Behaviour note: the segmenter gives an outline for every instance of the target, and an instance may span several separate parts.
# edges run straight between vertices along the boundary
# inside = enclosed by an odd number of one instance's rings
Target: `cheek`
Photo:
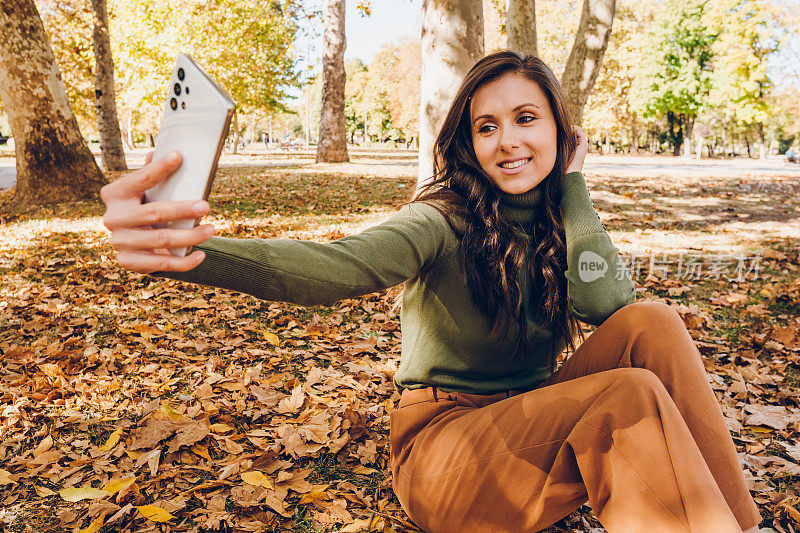
[[[473,138],[473,148],[477,158],[484,170],[489,170],[492,164],[494,154],[494,150],[491,143],[484,139],[479,137]]]

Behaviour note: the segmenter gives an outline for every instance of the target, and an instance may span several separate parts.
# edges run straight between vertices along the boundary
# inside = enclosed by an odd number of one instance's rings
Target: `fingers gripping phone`
[[[168,86],[166,101],[153,155],[154,159],[162,157],[174,149],[182,154],[182,164],[174,174],[145,192],[144,202],[165,201],[206,200],[210,192],[217,165],[235,107],[234,102],[226,93],[188,54],[178,54]],[[170,222],[156,226],[161,228],[190,229],[197,225],[200,219],[189,219]],[[172,255],[183,257],[189,253],[189,248],[169,249]]]

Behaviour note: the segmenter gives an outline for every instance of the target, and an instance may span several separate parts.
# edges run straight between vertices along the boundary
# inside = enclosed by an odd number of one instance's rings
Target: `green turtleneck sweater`
[[[263,299],[307,305],[329,305],[341,299],[363,295],[404,282],[401,316],[402,358],[393,382],[401,389],[435,386],[443,390],[486,394],[509,389],[531,389],[551,374],[550,347],[554,332],[539,327],[534,319],[539,298],[521,278],[523,301],[527,309],[529,345],[527,353],[514,352],[520,329],[515,323],[499,345],[488,337],[492,321],[475,305],[460,270],[458,259],[459,239],[438,209],[426,203],[413,203],[403,207],[383,223],[327,244],[308,241],[280,239],[237,239],[214,237],[196,247],[206,253],[204,261],[190,272],[153,274],[244,292]],[[580,320],[597,326],[621,307],[634,301],[634,286],[592,204],[582,174],[577,172],[565,175],[561,205],[567,248],[568,299],[573,314]],[[502,193],[501,205],[510,219],[526,227],[543,201],[541,185],[525,193],[516,195]],[[560,338],[556,344],[558,354],[567,344]]]

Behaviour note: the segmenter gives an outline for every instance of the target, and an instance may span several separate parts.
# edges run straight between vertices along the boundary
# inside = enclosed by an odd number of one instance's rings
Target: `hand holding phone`
[[[187,54],[178,54],[167,88],[167,92],[162,119],[156,141],[154,159],[158,160],[169,152],[178,151],[184,162],[169,178],[158,182],[144,193],[143,202],[202,200],[208,199],[217,165],[235,107],[234,103],[221,87]],[[189,230],[198,224],[199,217],[155,223],[155,227]],[[185,256],[189,249],[185,247],[170,248],[170,253],[177,256]]]
[[[153,153],[149,154],[145,166],[101,188],[101,196],[107,208],[102,220],[112,234],[111,243],[118,253],[118,261],[124,268],[141,273],[150,273],[156,271],[188,271],[200,264],[206,255],[201,251],[195,251],[188,256],[180,257],[170,254],[169,248],[187,248],[201,243],[214,235],[214,227],[209,224],[186,229],[156,228],[177,221],[189,219],[196,220],[209,212],[209,204],[203,200],[161,201],[142,204],[145,192],[170,177],[181,165],[180,153],[174,152],[152,162]]]

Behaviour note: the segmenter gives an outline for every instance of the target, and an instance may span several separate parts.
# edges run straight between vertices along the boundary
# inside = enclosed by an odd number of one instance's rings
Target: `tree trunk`
[[[700,160],[702,157],[702,150],[704,142],[704,136],[700,135],[697,139],[695,156],[696,160]]]
[[[238,147],[240,138],[239,134],[238,113],[235,109],[232,119],[233,125],[232,123],[233,129],[233,147],[232,154],[238,154]]]
[[[760,143],[759,146],[759,159],[763,160],[767,158],[768,144],[766,141],[766,137],[763,125],[760,121],[757,125],[757,132],[759,136]]]
[[[538,56],[535,10],[535,0],[509,0],[506,18],[507,45],[509,49],[521,51],[533,55]]]
[[[752,158],[751,148],[749,139],[747,133],[745,132],[744,136],[744,140],[746,145],[747,151],[747,156],[748,158]]]
[[[110,43],[106,0],[92,0],[93,16],[93,48],[96,62],[95,71],[95,95],[102,164],[107,170],[120,171],[127,169],[115,101],[114,72],[114,66]]]
[[[683,143],[684,145],[683,156],[687,158],[691,158],[692,152],[692,143],[691,141],[694,124],[694,118],[683,115],[684,130]]]
[[[346,76],[344,64],[344,53],[346,48],[345,27],[345,0],[324,0],[324,29],[322,87],[322,98],[319,137],[316,155],[316,162],[349,162],[346,139],[346,128],[344,108],[345,104],[345,88]]]
[[[422,55],[422,66],[420,107],[419,158],[418,185],[430,179],[433,173],[433,146],[454,95],[463,79],[472,66],[483,56],[483,19],[482,2],[478,0],[423,0],[421,41]]]
[[[19,205],[44,204],[95,198],[106,180],[84,140],[69,104],[57,65],[40,17],[33,0],[0,1],[0,99],[8,116],[15,143],[17,181],[14,200]]]
[[[572,115],[573,120],[576,125],[581,124],[584,105],[593,90],[594,84],[601,68],[603,56],[607,46],[612,27],[616,4],[616,0],[584,0],[580,22],[572,49],[564,70],[561,81]]]

